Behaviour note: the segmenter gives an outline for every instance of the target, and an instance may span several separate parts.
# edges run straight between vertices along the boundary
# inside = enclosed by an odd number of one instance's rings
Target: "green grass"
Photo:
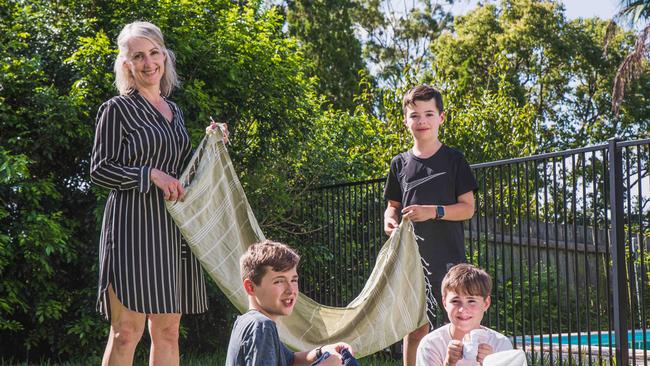
[[[181,360],[180,364],[184,366],[224,365],[226,356],[225,351],[218,351],[218,352],[207,354],[187,354],[181,355]],[[33,361],[28,363],[22,362],[16,362],[0,359],[0,366],[30,366],[34,365],[45,366],[84,366],[93,364],[99,364],[102,360],[93,358],[87,358],[74,361],[58,362],[49,360]],[[391,357],[387,355],[373,355],[361,359],[360,363],[365,366],[396,366],[401,365],[401,360],[391,360]],[[148,365],[147,359],[143,358],[135,359],[134,366],[144,366]]]
[[[77,360],[62,362],[44,359],[39,361],[22,362],[0,359],[0,366],[30,366],[34,365],[45,366],[76,366],[97,365],[101,363],[99,356],[94,357],[81,357]],[[190,353],[181,355],[181,366],[224,365],[227,352],[220,350],[214,353],[196,354]],[[362,366],[401,366],[401,358],[396,359],[387,352],[381,352],[374,355],[369,356],[359,360]],[[581,358],[584,365],[589,364],[588,359],[585,355],[573,355],[574,359],[570,362],[565,354],[563,362],[554,359],[552,363],[548,354],[544,354],[543,360],[538,356],[533,358],[531,365],[541,365],[566,366],[577,365],[577,359]],[[134,363],[135,366],[148,366],[147,356],[144,352],[139,354]],[[606,361],[599,362],[592,360],[594,366],[602,366],[606,364]]]
[[[28,363],[24,362],[16,362],[9,360],[0,359],[0,366],[30,366],[34,365],[45,366],[77,366],[96,365],[101,363],[100,358],[82,358],[78,360],[63,362],[48,360],[32,361]],[[226,356],[225,351],[218,351],[214,353],[198,354],[185,354],[181,355],[181,366],[224,365]],[[401,359],[395,359],[387,353],[379,353],[359,360],[362,366],[398,366],[402,364]],[[556,358],[552,363],[547,353],[542,360],[536,357],[530,365],[544,365],[565,366],[577,364],[577,356],[570,362],[566,358],[563,362],[559,362]],[[146,357],[140,357],[134,361],[134,366],[147,366],[148,364]],[[588,359],[583,355],[579,355],[578,357],[582,358],[583,364],[588,364]],[[602,366],[607,363],[604,361],[599,363],[595,360],[592,360],[594,365]]]
[[[195,366],[202,365],[223,365],[225,362],[225,354],[220,354],[216,353],[214,354],[200,355],[188,357],[181,360],[181,365]],[[375,366],[397,366],[401,365],[401,360],[388,360],[387,357],[381,356],[369,356],[359,360],[362,365]]]

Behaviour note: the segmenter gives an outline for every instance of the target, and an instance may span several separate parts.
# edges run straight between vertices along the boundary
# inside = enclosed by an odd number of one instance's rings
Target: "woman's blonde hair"
[[[175,68],[175,57],[172,51],[166,48],[162,33],[157,26],[149,22],[138,21],[125,25],[119,35],[117,41],[119,52],[114,64],[115,78],[115,85],[121,95],[126,95],[135,89],[135,85],[133,77],[129,70],[124,67],[124,62],[128,61],[129,49],[129,41],[133,38],[145,38],[160,48],[165,56],[164,72],[160,82],[160,91],[163,96],[169,96],[174,87],[179,86],[179,80]]]

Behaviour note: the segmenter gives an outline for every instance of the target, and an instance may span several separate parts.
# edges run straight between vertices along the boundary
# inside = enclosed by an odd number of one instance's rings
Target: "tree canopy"
[[[643,73],[643,69],[648,67],[648,50],[650,50],[650,25],[646,25],[638,34],[634,47],[621,63],[614,80],[612,103],[612,110],[617,114],[620,110],[621,105],[626,89],[626,85]],[[641,24],[641,21],[650,19],[650,0],[621,0],[620,3],[622,7],[621,11],[616,15],[616,18],[629,21],[634,25]],[[616,29],[616,25],[612,21],[610,29]],[[609,39],[610,34],[606,34],[606,40]],[[607,52],[607,45],[605,47]]]

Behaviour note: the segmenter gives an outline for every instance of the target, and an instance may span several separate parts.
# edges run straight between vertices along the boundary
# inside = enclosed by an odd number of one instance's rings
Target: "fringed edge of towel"
[[[430,329],[434,329],[436,324],[433,324],[433,320],[438,316],[434,310],[438,308],[438,304],[433,292],[432,285],[428,277],[432,274],[429,270],[429,264],[424,258],[420,257],[423,273],[427,273],[424,277],[425,285],[425,296],[427,305],[426,310],[427,318]],[[421,241],[425,240],[422,237],[415,234],[414,228],[411,224],[410,230],[413,231],[416,240]]]

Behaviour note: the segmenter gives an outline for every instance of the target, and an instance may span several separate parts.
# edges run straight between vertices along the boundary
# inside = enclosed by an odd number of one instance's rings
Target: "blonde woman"
[[[179,365],[179,329],[181,314],[201,313],[207,310],[206,288],[200,264],[183,241],[179,230],[165,209],[164,200],[175,201],[183,198],[184,190],[177,178],[191,155],[191,142],[185,127],[181,110],[167,98],[174,87],[178,86],[173,53],[166,48],[161,30],[149,22],[135,22],[124,26],[118,38],[119,53],[114,66],[116,78],[115,83],[120,95],[109,100],[99,107],[90,171],[91,181],[110,190],[105,207],[100,244],[98,310],[111,321],[110,333],[103,359],[103,365],[119,365],[132,364],[134,353],[147,321],[151,338],[150,364],[163,365]]]

